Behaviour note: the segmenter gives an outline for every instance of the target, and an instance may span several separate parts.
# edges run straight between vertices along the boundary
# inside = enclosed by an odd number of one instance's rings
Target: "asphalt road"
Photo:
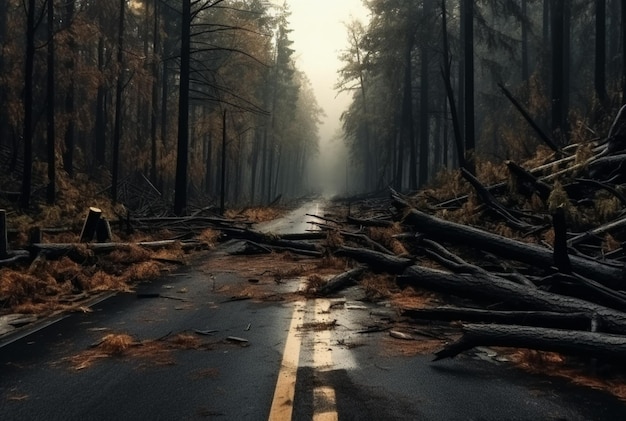
[[[383,322],[392,309],[357,301],[363,293],[354,287],[338,299],[282,302],[229,301],[213,284],[241,284],[249,281],[230,272],[214,273],[216,280],[192,266],[138,289],[136,293],[118,295],[94,306],[92,313],[77,313],[0,349],[0,420],[176,420],[199,419],[246,420],[288,419],[310,420],[626,420],[626,405],[604,393],[573,385],[558,379],[527,374],[505,364],[476,359],[468,356],[431,364],[431,356],[404,356],[388,352],[388,332],[357,333],[367,326]],[[107,333],[126,333],[138,341],[151,341],[160,350],[123,356],[93,358],[85,365],[85,356],[97,352],[99,342]],[[174,340],[179,334],[189,334],[202,342],[197,349],[181,349]],[[275,288],[297,288],[297,280]],[[333,329],[320,328],[328,323]],[[206,254],[208,262],[215,255]],[[310,205],[303,213],[311,213]],[[140,351],[148,345],[135,347]]]

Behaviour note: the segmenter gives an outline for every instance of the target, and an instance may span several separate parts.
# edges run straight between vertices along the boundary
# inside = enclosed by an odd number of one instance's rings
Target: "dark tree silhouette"
[[[429,148],[430,144],[429,131],[429,91],[430,87],[429,76],[429,50],[430,46],[427,39],[421,40],[420,55],[421,64],[420,79],[420,96],[419,119],[419,142],[420,146],[419,153],[419,187],[425,185],[428,180],[429,168]],[[423,0],[423,14],[425,18],[431,16],[432,10],[432,0]]]
[[[65,94],[65,111],[68,116],[68,123],[64,137],[65,149],[63,155],[63,167],[71,178],[74,174],[74,160],[75,138],[75,102],[74,93],[75,89],[74,74],[75,63],[71,53],[65,60],[65,67],[70,78],[70,82]],[[76,51],[76,45],[71,27],[75,12],[75,0],[70,0],[65,3],[66,10],[65,19],[66,25],[65,29],[68,33],[69,38],[68,43],[71,52]]]
[[[55,147],[56,136],[55,129],[55,65],[54,12],[54,4],[53,0],[47,0],[47,13],[48,35],[47,58],[47,154],[47,172],[48,176],[47,195],[47,204],[55,204],[56,188],[56,176]]]
[[[462,0],[462,20],[464,24],[463,40],[464,52],[464,105],[465,145],[465,157],[466,163],[470,172],[474,172],[474,160],[473,158],[475,146],[474,98],[474,39],[473,30],[474,2],[471,0]]]
[[[24,115],[23,128],[24,160],[21,192],[20,201],[22,208],[28,208],[30,204],[32,177],[33,151],[32,145],[33,141],[33,80],[35,51],[36,11],[36,0],[28,0],[27,9],[26,45],[25,58],[24,89],[24,94],[23,109]]]
[[[596,94],[602,105],[606,104],[608,97],[606,89],[606,0],[596,0],[596,26],[595,65],[595,73],[594,82]]]
[[[564,14],[565,0],[555,0],[552,2],[551,13],[552,69],[552,126],[553,136],[558,140],[557,143],[563,144],[565,126],[564,93],[565,86],[563,81],[565,68],[563,49],[564,49]]]
[[[186,212],[187,202],[187,181],[189,130],[189,96],[190,74],[190,55],[191,33],[191,9],[190,0],[183,0],[182,7],[181,30],[180,71],[179,92],[178,138],[176,169],[175,189],[174,212],[178,215],[182,215]]]
[[[119,157],[121,135],[122,117],[122,97],[124,68],[123,64],[124,40],[124,22],[125,16],[126,0],[120,0],[119,6],[118,29],[117,59],[118,71],[116,89],[115,116],[113,140],[112,161],[112,174],[111,197],[113,203],[117,203],[118,197]]]
[[[530,74],[529,66],[529,62],[528,29],[529,24],[528,19],[527,0],[521,0],[521,11],[522,15],[521,30],[521,40],[522,44],[521,49],[521,76],[523,81],[528,81]]]

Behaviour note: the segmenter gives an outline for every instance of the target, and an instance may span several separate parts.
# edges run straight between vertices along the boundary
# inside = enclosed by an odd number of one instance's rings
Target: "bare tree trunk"
[[[7,15],[8,7],[7,0],[0,0],[0,48],[2,48],[6,41]],[[8,137],[9,132],[8,117],[7,115],[8,111],[5,106],[0,109],[0,145],[4,145],[9,136]],[[6,103],[7,93],[7,88],[3,83],[0,87],[0,103]],[[0,72],[4,73],[5,62],[3,54],[0,54]]]
[[[412,74],[412,52],[415,40],[412,21],[409,25],[409,33],[406,34],[407,38],[405,50],[405,66],[403,88],[403,99],[401,123],[401,137],[404,144],[409,146],[409,189],[416,190],[418,185],[417,174],[417,149],[415,139],[413,116]],[[402,188],[402,183],[400,183],[399,188]]]
[[[428,182],[429,168],[430,149],[429,104],[429,50],[428,40],[422,40],[420,55],[421,63],[420,88],[419,131],[420,129],[419,144],[419,187],[423,186]],[[431,13],[431,0],[424,0],[423,4],[424,10],[424,17],[429,20]]]
[[[124,70],[123,72],[124,24],[126,0],[120,0],[119,9],[117,57],[118,73],[116,89],[115,119],[114,126],[113,145],[112,168],[112,175],[111,198],[113,203],[117,203],[118,197],[118,191],[117,187],[119,174],[119,152],[121,136],[122,103],[123,78]]]
[[[177,159],[175,189],[174,212],[180,216],[186,212],[187,202],[187,181],[189,130],[189,96],[190,74],[191,12],[191,0],[183,0],[181,27],[181,46],[180,69],[179,96],[178,135]]]
[[[621,362],[626,351],[626,338],[622,335],[611,335],[602,333],[531,327],[512,325],[486,324],[487,325],[467,324],[463,326],[464,334],[462,338],[450,344],[446,345],[444,349],[437,351],[435,361],[446,358],[450,358],[460,353],[478,346],[498,346],[522,348],[529,348],[572,355],[597,358],[602,357]]]
[[[157,158],[158,142],[157,137],[158,115],[159,87],[160,83],[159,79],[160,73],[160,52],[159,21],[159,0],[154,0],[153,7],[153,34],[152,74],[153,80],[152,87],[151,110],[151,156],[150,179],[153,184],[157,185]]]
[[[474,163],[475,136],[474,105],[474,60],[473,31],[474,1],[468,0],[462,0],[462,11],[463,15],[461,19],[464,23],[463,41],[464,49],[464,88],[465,96],[464,100],[465,148],[465,159],[468,170],[473,173],[475,172]]]
[[[626,103],[626,5],[622,0],[621,7],[622,41],[622,100],[622,104]]]
[[[606,90],[606,0],[596,0],[596,32],[595,65],[595,74],[594,81],[596,94],[601,104],[605,105],[608,99],[608,96]]]
[[[55,126],[55,53],[54,24],[54,4],[53,0],[47,0],[48,45],[47,48],[47,140],[47,166],[48,181],[47,190],[47,204],[54,204],[56,195],[56,174],[55,143],[56,139]]]
[[[98,165],[105,165],[106,161],[106,128],[107,124],[106,111],[107,87],[105,86],[106,82],[102,82],[98,88],[96,103],[95,141],[95,160]],[[104,39],[101,35],[99,39],[98,48],[98,68],[101,75],[104,73],[105,61],[104,48]]]
[[[529,66],[528,41],[528,23],[529,17],[527,11],[527,0],[521,0],[521,11],[522,15],[521,32],[522,43],[521,50],[522,63],[521,64],[522,67],[521,72],[522,81],[525,82],[529,80],[530,74]]]
[[[35,8],[36,0],[28,0],[26,38],[26,51],[24,81],[24,101],[23,105],[24,113],[23,131],[24,153],[24,163],[20,201],[22,208],[27,209],[30,204],[32,173],[33,154],[32,150],[33,134],[33,80],[34,66],[35,44],[35,16],[36,12]]]
[[[65,65],[67,71],[70,75],[70,83],[67,89],[65,100],[65,111],[67,115],[68,121],[64,139],[65,143],[65,150],[63,154],[63,165],[65,170],[70,177],[73,177],[74,171],[75,127],[75,102],[74,93],[75,89],[74,82],[74,60],[71,56],[66,58]],[[69,36],[68,44],[72,55],[75,51],[76,45],[73,32],[71,27],[75,12],[75,1],[71,0],[66,3],[66,14],[65,18],[67,22],[67,29]]]
[[[223,217],[225,209],[225,194],[226,164],[226,148],[227,142],[226,119],[226,110],[223,111],[222,128],[222,143],[221,166],[220,207],[220,213]]]

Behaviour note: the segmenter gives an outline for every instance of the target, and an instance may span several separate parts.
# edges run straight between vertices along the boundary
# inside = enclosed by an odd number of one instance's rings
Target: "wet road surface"
[[[245,284],[249,281],[230,271],[210,273],[191,267],[147,285],[141,285],[134,294],[121,294],[94,306],[91,314],[73,314],[59,322],[0,349],[0,419],[5,420],[108,420],[113,419],[162,420],[197,419],[251,420],[573,420],[626,420],[626,405],[604,393],[571,385],[558,379],[526,374],[505,364],[474,359],[466,356],[431,364],[431,355],[404,356],[389,352],[388,332],[357,333],[370,325],[379,324],[394,313],[388,306],[361,303],[362,291],[351,287],[339,298],[284,302],[231,301],[214,286]],[[100,358],[85,367],[76,364],[77,358],[91,351],[106,333],[127,333],[137,340],[151,340],[164,343],[181,333],[198,336],[206,346],[195,349],[173,349],[165,353]],[[322,211],[318,203],[299,210],[302,215]],[[286,219],[286,226],[302,231],[296,216]],[[274,288],[296,289],[301,279]],[[274,224],[274,232],[289,228]],[[220,251],[204,256],[208,262]]]

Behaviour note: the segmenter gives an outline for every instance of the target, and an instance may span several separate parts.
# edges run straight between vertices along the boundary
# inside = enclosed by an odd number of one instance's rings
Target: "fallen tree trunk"
[[[354,284],[363,274],[366,270],[366,266],[359,266],[355,268],[343,273],[336,276],[331,279],[324,285],[317,290],[317,293],[321,295],[327,295],[336,292],[349,286]]]
[[[512,161],[506,161],[505,163],[513,176],[517,178],[519,186],[520,182],[522,185],[529,186],[529,192],[535,191],[544,202],[546,202],[551,192],[552,188],[547,184],[539,180],[533,175],[517,164]],[[520,190],[518,186],[518,191]]]
[[[597,315],[601,320],[600,330],[604,332],[626,334],[626,313],[580,299],[556,294],[539,289],[533,289],[494,275],[480,273],[466,274],[456,274],[414,265],[405,270],[402,277],[397,278],[399,284],[415,286],[459,296],[480,299],[490,299],[501,302],[509,307],[535,310],[552,311],[564,313],[578,313],[582,312]]]
[[[550,137],[538,126],[524,107],[512,94],[512,93],[505,88],[505,86],[498,82],[498,85],[504,94],[511,102],[544,143],[559,155],[562,155],[562,151]]]
[[[420,320],[455,321],[508,324],[517,325],[590,331],[591,327],[593,314],[581,312],[577,313],[562,313],[550,311],[506,311],[488,310],[472,308],[447,307],[421,308],[405,308],[401,310],[401,315],[410,318]]]
[[[626,217],[622,217],[608,223],[595,228],[570,239],[566,242],[568,246],[573,246],[582,242],[595,238],[601,239],[603,235],[610,231],[615,230],[622,229],[626,228]]]
[[[572,355],[597,358],[601,357],[613,360],[623,361],[624,355],[626,355],[626,336],[592,332],[573,331],[534,327],[492,324],[465,324],[463,328],[464,335],[458,340],[446,346],[441,350],[436,352],[434,361],[452,357],[477,346],[494,346],[526,348]]]
[[[374,227],[379,227],[388,228],[393,227],[394,223],[393,221],[378,219],[370,218],[372,219],[366,219],[358,218],[350,216],[347,216],[347,222],[353,225],[361,226]]]
[[[31,258],[29,252],[24,250],[14,250],[9,252],[8,252],[5,258],[0,259],[0,267],[4,267],[9,266],[16,265],[23,262],[28,262]]]
[[[553,251],[536,245],[525,243],[484,231],[480,229],[440,219],[429,215],[412,208],[405,218],[405,223],[412,225],[420,232],[425,234],[429,237],[440,240],[471,245],[475,248],[490,252],[499,256],[546,268],[549,268],[554,265]],[[602,284],[617,289],[623,287],[625,274],[623,265],[615,266],[573,255],[570,258],[571,267],[573,271]]]
[[[334,252],[335,255],[340,256],[349,257],[360,262],[367,264],[375,270],[380,270],[398,274],[403,272],[408,267],[413,264],[413,260],[411,259],[399,257],[367,249],[342,246]]]
[[[220,231],[230,238],[244,239],[253,241],[257,243],[281,247],[318,252],[319,251],[318,247],[314,244],[303,241],[299,241],[285,240],[277,236],[262,233],[254,230],[233,228],[221,228]]]
[[[537,227],[535,227],[525,222],[512,215],[511,212],[498,202],[496,198],[491,194],[487,188],[485,188],[475,176],[465,169],[461,168],[461,173],[465,180],[469,182],[475,190],[481,199],[487,206],[493,212],[504,220],[511,227],[520,231],[528,231]]]
[[[187,241],[183,242],[176,240],[162,240],[157,241],[130,243],[40,243],[36,243],[29,246],[30,250],[37,253],[43,253],[48,257],[52,257],[82,250],[89,250],[98,253],[105,253],[133,246],[137,246],[153,250],[164,248],[179,244],[183,250],[193,249],[203,246],[203,243],[196,241]]]

